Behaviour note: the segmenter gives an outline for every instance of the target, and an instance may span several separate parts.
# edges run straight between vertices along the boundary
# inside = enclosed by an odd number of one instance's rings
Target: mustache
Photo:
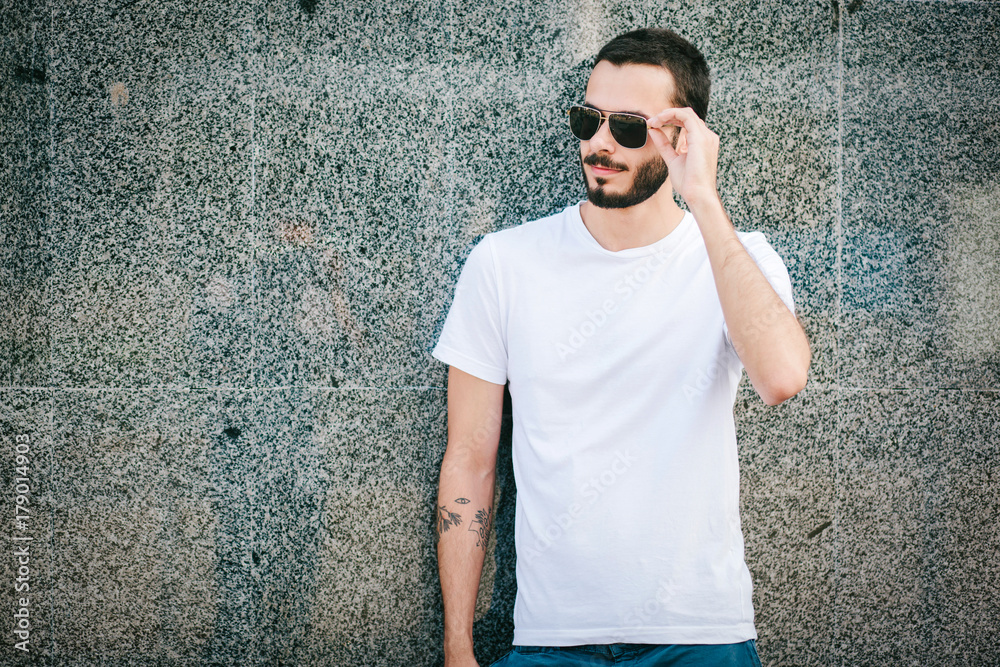
[[[615,162],[609,157],[603,154],[591,154],[582,159],[584,163],[591,166],[596,166],[624,171],[628,170],[627,166],[623,164]]]

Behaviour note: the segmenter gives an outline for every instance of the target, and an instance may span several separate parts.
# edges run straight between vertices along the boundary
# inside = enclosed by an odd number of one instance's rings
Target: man
[[[784,264],[762,235],[735,232],[715,187],[719,138],[704,125],[710,84],[707,64],[696,48],[671,31],[647,28],[616,37],[599,52],[581,105],[570,110],[570,127],[577,137],[588,200],[552,216],[486,236],[473,250],[463,270],[435,356],[449,365],[447,447],[441,470],[438,503],[439,566],[445,611],[446,667],[476,665],[472,642],[473,613],[491,517],[503,387],[508,381],[513,410],[513,458],[517,495],[515,538],[517,551],[514,649],[497,664],[757,665],[749,572],[745,564],[739,514],[739,474],[732,407],[743,368],[766,404],[779,404],[804,388],[810,359],[809,343],[793,314],[791,288]],[[676,206],[674,192],[685,200],[689,213]]]

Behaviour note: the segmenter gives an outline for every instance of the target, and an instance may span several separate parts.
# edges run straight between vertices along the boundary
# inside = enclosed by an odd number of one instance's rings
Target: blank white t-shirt
[[[515,530],[517,589],[514,644],[559,646],[602,643],[733,643],[755,638],[750,582],[740,524],[738,460],[732,407],[743,367],[729,340],[703,238],[690,213],[669,235],[649,246],[612,252],[601,247],[584,226],[577,204],[549,217],[488,235],[474,248],[463,269],[440,340],[432,353],[436,358],[491,383],[509,383],[513,409],[513,462],[517,491]],[[740,239],[787,307],[793,308],[790,282],[784,264],[761,233],[739,233]]]

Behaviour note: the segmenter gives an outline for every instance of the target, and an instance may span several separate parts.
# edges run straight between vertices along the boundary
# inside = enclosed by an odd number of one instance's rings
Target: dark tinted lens
[[[612,136],[622,146],[628,148],[640,148],[645,145],[647,132],[646,120],[638,116],[618,114],[609,114],[609,124]]]
[[[597,132],[601,122],[601,114],[596,110],[578,106],[575,106],[570,109],[569,116],[571,130],[576,137],[581,140],[590,140]]]

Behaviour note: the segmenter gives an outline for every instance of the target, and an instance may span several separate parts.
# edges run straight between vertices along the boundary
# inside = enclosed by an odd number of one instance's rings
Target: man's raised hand
[[[648,119],[647,124],[650,129],[650,137],[668,166],[672,187],[691,208],[703,202],[718,198],[716,179],[719,147],[719,138],[691,108],[667,108]],[[680,127],[679,132],[671,131],[670,127]]]

